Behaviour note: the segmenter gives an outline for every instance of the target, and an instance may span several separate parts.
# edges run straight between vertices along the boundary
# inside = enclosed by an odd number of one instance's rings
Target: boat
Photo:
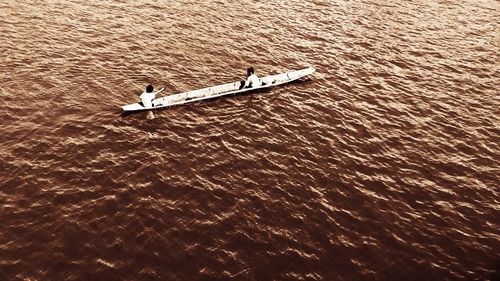
[[[311,74],[316,70],[311,66],[303,69],[259,78],[260,84],[259,86],[240,89],[242,81],[239,81],[215,86],[191,91],[170,95],[154,99],[152,107],[145,107],[140,103],[129,104],[122,106],[122,109],[127,112],[150,110],[158,109],[200,101],[224,96],[273,87],[294,81]],[[162,88],[159,92],[163,90]]]

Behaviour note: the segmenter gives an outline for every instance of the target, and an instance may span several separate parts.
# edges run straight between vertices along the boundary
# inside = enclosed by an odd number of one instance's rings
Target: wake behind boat
[[[232,94],[236,94],[255,90],[267,88],[291,82],[311,74],[316,70],[312,66],[307,68],[295,71],[279,74],[259,78],[259,83],[250,87],[241,89],[241,81],[200,89],[182,93],[175,94],[155,99],[152,107],[146,107],[139,103],[135,103],[122,106],[123,110],[128,112],[148,110],[163,108],[178,105],[214,98]]]

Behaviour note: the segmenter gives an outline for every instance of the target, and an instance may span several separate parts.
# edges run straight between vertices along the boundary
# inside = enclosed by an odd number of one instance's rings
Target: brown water
[[[0,215],[0,280],[492,280],[500,278],[500,94],[500,2],[492,0],[434,1],[321,0],[307,1],[81,1],[6,1],[0,3]],[[240,80],[250,65],[262,76],[314,65],[318,71],[304,81],[253,94],[236,96],[153,112],[120,116],[120,106],[138,100],[138,95],[149,82],[172,93]]]

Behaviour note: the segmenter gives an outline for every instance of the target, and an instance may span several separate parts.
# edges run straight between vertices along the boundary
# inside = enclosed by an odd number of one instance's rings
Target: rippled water
[[[319,0],[309,1],[95,1],[6,1],[0,2],[0,94],[3,101],[0,116],[0,280],[493,280],[500,277],[500,207],[499,184],[500,140],[499,1],[434,1]],[[307,80],[257,93],[213,100],[159,111],[121,116],[120,105],[136,101],[148,82],[174,93],[240,80],[250,64],[262,76],[314,65],[318,71]]]

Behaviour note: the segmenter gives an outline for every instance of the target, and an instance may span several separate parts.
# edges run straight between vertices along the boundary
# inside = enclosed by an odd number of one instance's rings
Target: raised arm
[[[163,88],[162,88],[156,92],[155,91],[155,95],[163,91],[165,89]]]

